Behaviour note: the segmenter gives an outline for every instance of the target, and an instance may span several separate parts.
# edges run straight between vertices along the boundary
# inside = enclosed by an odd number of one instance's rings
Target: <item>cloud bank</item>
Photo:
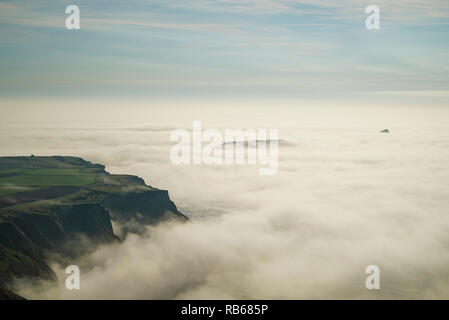
[[[2,155],[26,154],[47,155],[77,155],[106,165],[110,172],[140,175],[150,185],[168,190],[179,209],[191,218],[191,222],[184,224],[169,223],[147,229],[143,235],[130,234],[122,244],[102,247],[77,262],[81,268],[81,290],[75,291],[65,290],[65,275],[60,266],[53,266],[60,279],[60,286],[45,284],[32,287],[23,282],[20,293],[29,298],[84,299],[304,299],[449,298],[449,248],[448,183],[449,129],[446,122],[448,110],[441,108],[377,108],[297,107],[197,108],[142,108],[127,106],[127,121],[120,120],[112,108],[108,114],[91,112],[89,121],[72,120],[69,110],[59,114],[57,109],[48,109],[48,121],[23,120],[11,113],[2,118],[0,141]],[[171,129],[182,128],[191,129],[192,120],[199,120],[206,126],[217,128],[279,128],[281,138],[291,143],[280,147],[279,173],[270,177],[258,176],[258,166],[243,165],[221,166],[173,166],[169,158]],[[381,271],[381,290],[371,292],[365,288],[365,267],[372,264],[379,266]],[[385,127],[391,130],[391,134],[379,134]],[[73,108],[71,112],[79,114],[83,108]]]

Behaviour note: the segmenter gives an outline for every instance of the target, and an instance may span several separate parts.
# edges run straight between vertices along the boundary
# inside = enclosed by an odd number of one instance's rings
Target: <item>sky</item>
[[[447,105],[449,101],[449,2],[442,0],[419,1],[411,0],[330,1],[326,0],[231,0],[209,1],[204,0],[166,1],[141,0],[121,1],[8,1],[0,0],[0,93],[2,100],[19,99],[149,99],[184,101],[191,100],[296,100],[300,99],[355,102],[372,101],[383,103]],[[65,30],[65,7],[72,4],[78,5],[81,13],[81,30]],[[366,5],[377,4],[380,9],[380,30],[369,30],[365,28]]]

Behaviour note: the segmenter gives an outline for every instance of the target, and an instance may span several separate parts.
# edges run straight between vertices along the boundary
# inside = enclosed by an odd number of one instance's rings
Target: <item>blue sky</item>
[[[409,102],[419,99],[438,104],[447,104],[449,97],[449,3],[445,0],[418,1],[414,0],[372,0],[368,1],[290,0],[232,0],[210,1],[203,0],[73,1],[0,1],[0,95],[5,98],[23,97],[64,98],[106,97],[176,99],[300,99],[355,100],[374,99]],[[381,29],[373,31],[365,29],[365,7],[370,4],[379,5],[381,12]],[[65,30],[65,6],[77,4],[81,12],[81,30]]]

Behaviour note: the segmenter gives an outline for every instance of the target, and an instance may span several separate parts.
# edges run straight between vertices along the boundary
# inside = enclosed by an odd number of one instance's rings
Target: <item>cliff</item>
[[[176,206],[170,199],[167,191],[147,186],[141,177],[109,174],[102,165],[93,164],[80,158],[55,156],[57,157],[0,157],[0,244],[0,298],[17,298],[6,286],[15,278],[37,278],[56,279],[55,275],[48,264],[48,256],[71,257],[86,253],[86,247],[77,245],[81,239],[89,242],[91,251],[98,244],[110,243],[121,239],[114,233],[111,219],[125,226],[130,221],[141,226],[157,223],[166,219],[175,219],[186,222],[186,217],[177,210]]]

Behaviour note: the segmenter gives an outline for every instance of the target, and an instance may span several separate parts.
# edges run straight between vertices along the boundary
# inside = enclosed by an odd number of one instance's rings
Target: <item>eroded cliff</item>
[[[6,287],[14,278],[36,278],[55,279],[55,275],[48,264],[50,256],[68,257],[85,253],[86,247],[75,244],[82,239],[89,242],[91,249],[99,244],[110,243],[121,239],[113,232],[112,219],[125,226],[125,233],[129,231],[139,232],[139,229],[130,230],[126,227],[128,222],[132,221],[134,225],[144,226],[150,224],[155,224],[165,219],[188,220],[170,199],[167,191],[156,189],[146,185],[142,178],[134,176],[109,174],[102,165],[93,164],[80,158],[58,157],[0,157],[0,203],[4,204],[0,211],[0,298],[12,298],[17,297]],[[59,187],[65,191],[58,190]]]

